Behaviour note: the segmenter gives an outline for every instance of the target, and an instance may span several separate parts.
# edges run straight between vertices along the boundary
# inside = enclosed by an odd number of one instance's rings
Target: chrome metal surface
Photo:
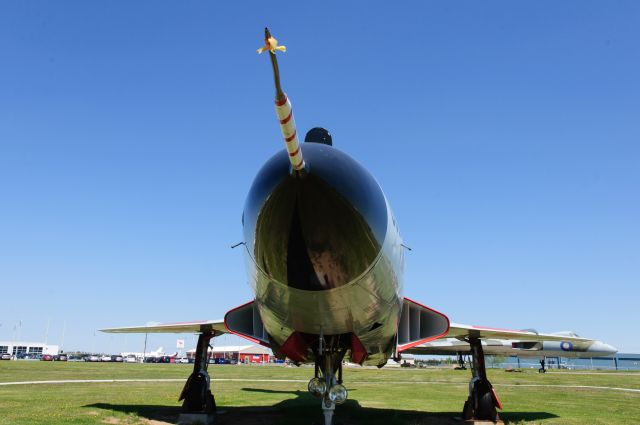
[[[268,161],[258,174],[248,196],[243,216],[249,280],[255,292],[257,305],[265,328],[275,346],[281,346],[294,331],[309,334],[335,335],[353,333],[359,338],[368,353],[366,364],[384,364],[392,351],[402,304],[401,296],[404,248],[394,219],[384,194],[375,180],[362,166],[345,154],[330,146],[318,144],[304,145],[304,154],[308,164],[306,176],[302,179],[290,175],[286,153],[280,152]]]

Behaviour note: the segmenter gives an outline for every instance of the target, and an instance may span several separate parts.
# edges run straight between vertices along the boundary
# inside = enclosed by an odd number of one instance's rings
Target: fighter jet
[[[290,100],[282,89],[275,45],[269,30],[265,29],[265,48],[271,60],[275,87],[275,108],[286,149],[276,152],[259,170],[247,195],[242,218],[248,279],[255,295],[254,299],[227,312],[223,320],[218,320],[149,326],[104,329],[105,332],[141,332],[199,333],[194,369],[181,394],[184,412],[212,415],[215,411],[215,400],[210,389],[207,367],[207,350],[211,338],[226,333],[232,333],[272,349],[276,357],[288,358],[297,364],[308,363],[315,365],[307,389],[320,400],[325,425],[331,425],[335,407],[347,399],[348,393],[343,381],[342,366],[343,360],[362,365],[384,366],[389,358],[397,358],[430,341],[451,337],[466,342],[473,361],[473,375],[463,413],[464,418],[497,420],[500,401],[485,373],[482,340],[503,339],[535,343],[548,341],[577,346],[593,341],[579,337],[451,324],[445,314],[403,296],[404,245],[390,205],[381,187],[366,168],[346,153],[334,147],[331,134],[320,127],[308,131],[303,144],[299,140]]]

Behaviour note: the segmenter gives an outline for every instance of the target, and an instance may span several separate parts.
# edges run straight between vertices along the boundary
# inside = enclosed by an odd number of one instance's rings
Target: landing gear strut
[[[316,397],[321,399],[321,405],[324,417],[324,425],[333,425],[333,416],[336,405],[344,403],[348,395],[346,388],[342,384],[342,360],[346,351],[345,349],[332,349],[332,337],[328,337],[327,344],[323,339],[322,335],[320,338],[318,354],[316,357],[314,378],[309,381],[308,388],[310,393]]]
[[[500,402],[491,384],[488,380],[486,374],[484,355],[481,342],[479,338],[470,338],[469,343],[471,348],[472,360],[471,364],[472,372],[472,378],[469,384],[469,396],[463,408],[463,420],[488,420],[496,422],[500,419],[496,409],[502,409]]]
[[[210,388],[210,378],[207,371],[208,367],[208,354],[209,342],[214,335],[212,331],[200,333],[195,354],[195,360],[193,372],[189,377],[181,393],[179,400],[183,402],[182,413],[179,420],[179,424],[202,423],[207,424],[212,423],[215,415],[216,407],[215,400]]]

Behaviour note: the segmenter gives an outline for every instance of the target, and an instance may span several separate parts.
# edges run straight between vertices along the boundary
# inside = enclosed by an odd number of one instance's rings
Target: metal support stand
[[[463,408],[463,419],[475,421],[478,420],[487,420],[497,422],[499,418],[496,408],[502,408],[499,400],[491,384],[488,380],[486,374],[484,355],[481,342],[479,338],[470,338],[469,343],[471,348],[472,360],[472,378],[469,384],[469,396]]]
[[[186,382],[179,399],[180,401],[184,400],[183,405],[183,411],[178,420],[178,425],[188,425],[198,423],[205,425],[213,424],[216,408],[215,400],[210,388],[210,378],[207,371],[208,367],[208,353],[209,343],[214,334],[213,332],[204,332],[199,335],[195,357],[194,369]]]
[[[326,398],[322,400],[322,409],[324,417],[324,424],[327,425],[332,425],[333,423],[332,419],[334,414],[336,404],[328,399],[329,398]]]
[[[335,367],[335,356],[326,353],[321,360],[321,368],[327,391],[322,400],[322,409],[325,421],[325,425],[332,425],[332,420],[335,409],[335,403],[329,399],[328,391],[332,386],[336,384]]]

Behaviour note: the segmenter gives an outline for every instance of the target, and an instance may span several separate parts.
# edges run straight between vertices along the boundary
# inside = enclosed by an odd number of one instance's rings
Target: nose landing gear
[[[323,342],[321,339],[320,348],[320,354],[316,357],[314,377],[309,381],[308,388],[309,392],[316,397],[321,399],[321,406],[324,418],[324,425],[333,425],[333,417],[336,405],[344,403],[348,396],[348,392],[342,383],[342,360],[346,350],[323,350]]]

